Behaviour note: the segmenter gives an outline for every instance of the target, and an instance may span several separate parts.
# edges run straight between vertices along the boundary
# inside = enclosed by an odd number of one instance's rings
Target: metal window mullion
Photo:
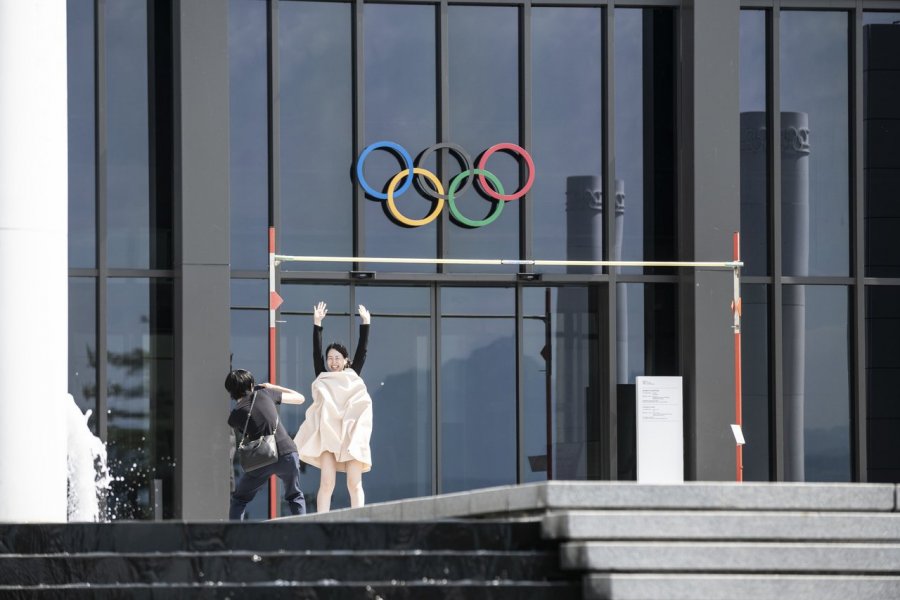
[[[516,418],[516,463],[517,483],[520,484],[524,482],[525,475],[522,457],[524,445],[525,425],[525,419],[524,396],[525,392],[523,360],[524,343],[523,308],[523,285],[515,285],[515,369],[516,391],[515,398],[516,406],[515,410]],[[548,454],[547,459],[551,460]]]
[[[526,0],[519,11],[519,48],[519,125],[520,146],[533,153],[532,144],[532,63],[531,59],[532,49],[531,22],[532,10],[531,0]],[[532,229],[533,219],[532,195],[528,193],[518,202],[519,216],[519,259],[531,259],[533,251],[533,233]],[[519,161],[520,181],[526,181],[527,165]],[[532,266],[526,266],[518,270],[526,272],[534,271]]]
[[[440,142],[447,142],[450,136],[449,97],[449,53],[448,49],[449,25],[448,4],[447,0],[441,0],[437,8],[436,23],[437,43],[436,71],[437,137]],[[437,221],[436,250],[436,257],[441,258],[447,257],[447,246],[449,219],[448,211],[442,211]],[[449,157],[447,152],[437,152],[437,159],[438,175],[446,189],[448,183],[446,175],[449,171]],[[436,269],[436,273],[446,273],[445,265],[439,264]]]
[[[97,278],[96,283],[96,387],[97,433],[105,443],[108,438],[108,413],[107,350],[108,346],[107,305],[107,279],[108,275],[107,240],[107,155],[106,98],[107,86],[106,69],[105,0],[94,0],[94,45],[95,139],[96,245]]]
[[[441,333],[440,316],[441,305],[440,298],[440,290],[437,284],[432,284],[430,297],[431,303],[430,317],[431,321],[431,346],[433,359],[431,383],[432,389],[432,425],[433,429],[431,451],[433,470],[431,492],[433,496],[441,493],[441,463],[440,440],[441,409],[440,376],[441,361],[440,340]]]
[[[146,6],[146,30],[147,40],[146,45],[147,91],[147,115],[148,135],[147,139],[148,161],[148,196],[150,236],[150,249],[148,266],[152,267],[157,264],[158,251],[155,233],[153,229],[156,225],[156,217],[158,200],[157,189],[158,172],[157,155],[158,147],[157,132],[158,128],[157,75],[156,36],[157,20],[155,10],[157,4],[148,2]],[[157,410],[151,397],[150,417],[151,421],[151,431],[155,430],[153,422]]]
[[[354,316],[354,308],[357,306],[356,301],[356,285],[355,281],[351,280],[348,287],[349,299],[349,316],[348,322],[349,332],[347,337],[350,341],[350,348],[356,348],[358,341],[358,336],[355,332],[353,314]]]
[[[268,0],[266,16],[267,40],[266,52],[267,74],[266,84],[267,98],[267,124],[268,156],[267,164],[268,202],[268,224],[275,230],[275,253],[279,249],[281,236],[280,228],[281,218],[280,154],[280,107],[279,32],[280,25],[279,16],[279,0]],[[280,293],[282,269],[274,268],[274,288],[276,293]],[[269,374],[273,368],[278,372],[278,364],[269,364]],[[266,287],[266,304],[268,307],[269,288]],[[273,362],[273,357],[269,356],[269,362]]]
[[[267,7],[267,117],[268,161],[267,165],[269,226],[274,227],[276,232],[276,252],[279,238],[281,193],[280,182],[280,116],[279,71],[279,7],[278,0],[268,0]],[[278,283],[276,275],[276,288]]]
[[[781,196],[780,97],[780,9],[775,5],[767,14],[766,98],[767,112],[767,128],[766,135],[768,171],[769,241],[769,266],[772,277],[772,285],[770,290],[769,355],[770,379],[769,383],[770,479],[784,481],[784,400],[783,391],[784,375],[783,371],[782,242]]]
[[[615,225],[616,196],[615,189],[614,82],[614,6],[602,10],[603,53],[601,64],[601,79],[602,85],[601,118],[602,127],[601,138],[603,161],[601,168],[602,177],[604,242],[603,255],[609,260],[621,258],[614,256],[616,230]],[[606,364],[602,366],[606,376],[601,376],[605,389],[601,400],[604,404],[605,428],[603,433],[604,479],[618,479],[617,434],[617,350],[616,346],[617,330],[617,268],[606,268],[609,279],[606,289],[605,315],[597,315],[599,323],[606,319]]]
[[[431,285],[431,323],[432,375],[431,379],[432,391],[432,459],[433,471],[431,491],[434,496],[442,491],[441,445],[441,361],[441,325],[440,318],[441,308],[439,283],[435,280]],[[449,56],[448,47],[449,27],[448,0],[441,0],[437,6],[436,23],[437,50],[436,65],[436,93],[437,137],[439,142],[446,142],[450,136],[449,99]],[[448,216],[446,211],[441,211],[437,224],[436,247],[436,256],[441,259],[447,255]],[[438,152],[437,159],[438,175],[446,186],[447,160],[446,153]],[[444,265],[438,265],[435,277],[445,273]]]
[[[179,271],[175,269],[150,269],[128,268],[105,268],[105,276],[108,278],[125,278],[132,277],[155,278],[174,278]]]
[[[864,227],[865,223],[864,148],[863,46],[862,31],[863,21],[862,0],[858,0],[856,9],[851,14],[850,32],[851,98],[851,170],[853,183],[851,193],[852,221],[854,225],[853,250],[854,277],[852,311],[854,348],[853,363],[854,392],[851,397],[851,421],[854,427],[852,450],[853,462],[853,480],[860,482],[867,482],[867,420],[865,298],[864,278],[865,274],[865,248]]]
[[[364,4],[363,0],[354,0],[351,7],[351,71],[353,124],[352,128],[353,142],[353,156],[359,156],[365,142],[364,109],[364,53],[363,30],[363,16]],[[353,256],[363,256],[365,245],[365,222],[364,218],[365,206],[365,196],[361,186],[355,185],[353,189],[352,208]],[[351,270],[360,270],[360,263],[353,263]]]
[[[521,147],[531,151],[532,131],[531,127],[532,107],[531,91],[532,85],[531,51],[531,21],[532,11],[530,0],[526,0],[519,11],[519,135]],[[525,391],[523,365],[524,338],[523,313],[523,288],[521,284],[515,286],[515,367],[516,389],[515,397],[516,429],[516,463],[517,483],[521,484],[525,478],[522,456],[524,447],[525,421],[524,397]],[[532,247],[532,233],[531,229],[533,212],[530,200],[530,195],[526,195],[519,204],[519,259],[527,259],[531,257]],[[525,166],[519,163],[521,181],[525,179]],[[518,268],[522,271],[530,272],[532,267]]]

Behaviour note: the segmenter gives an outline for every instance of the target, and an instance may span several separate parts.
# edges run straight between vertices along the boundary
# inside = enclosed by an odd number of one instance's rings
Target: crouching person
[[[293,515],[305,514],[305,500],[300,485],[299,459],[296,445],[280,422],[277,404],[302,404],[305,400],[303,395],[287,388],[268,383],[256,385],[252,373],[242,369],[230,371],[225,381],[225,387],[235,404],[228,418],[228,424],[242,434],[238,439],[239,443],[249,442],[274,433],[277,450],[277,459],[270,464],[244,472],[236,484],[231,496],[229,518],[233,520],[243,520],[246,506],[267,483],[271,475],[277,475],[283,482],[284,499]]]

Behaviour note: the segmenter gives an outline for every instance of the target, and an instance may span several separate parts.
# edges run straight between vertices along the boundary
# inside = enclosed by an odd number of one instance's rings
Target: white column
[[[4,386],[0,398],[0,522],[66,521],[67,511],[67,472],[66,439],[63,409],[67,391],[68,292],[67,285],[67,88],[66,0],[0,0],[0,159],[0,385]]]

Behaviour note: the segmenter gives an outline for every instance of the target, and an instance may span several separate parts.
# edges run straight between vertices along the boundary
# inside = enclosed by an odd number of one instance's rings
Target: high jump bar
[[[740,294],[740,271],[744,264],[740,259],[740,235],[737,231],[732,235],[733,247],[733,261],[637,261],[545,260],[424,258],[307,256],[275,255],[275,229],[269,227],[269,299],[270,327],[269,332],[270,348],[269,357],[270,361],[271,381],[275,381],[274,365],[276,361],[276,312],[282,300],[275,290],[275,267],[282,262],[307,262],[409,264],[505,265],[564,266],[650,267],[732,269],[733,285],[733,296],[731,308],[733,318],[735,375],[735,401],[736,481],[743,482],[743,456],[742,447],[744,443],[742,430],[742,381],[741,326],[742,301]],[[269,490],[270,500],[270,518],[276,517],[275,486],[274,476],[270,476]]]
[[[375,257],[300,256],[299,256],[274,254],[276,264],[283,262],[318,262],[351,263],[416,264],[492,265],[575,266],[640,267],[653,267],[731,269],[737,269],[743,267],[743,262],[738,260],[728,261],[651,261],[555,260],[532,259],[526,260],[502,259],[475,259],[429,258]]]

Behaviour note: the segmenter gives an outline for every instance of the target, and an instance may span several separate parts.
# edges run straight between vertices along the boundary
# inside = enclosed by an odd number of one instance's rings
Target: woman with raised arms
[[[366,356],[368,336],[371,319],[369,311],[362,305],[358,307],[360,319],[359,338],[353,360],[349,360],[349,354],[345,346],[336,342],[329,344],[323,357],[322,348],[322,323],[327,313],[327,305],[321,301],[313,308],[313,358],[316,378],[312,385],[313,404],[307,410],[305,420],[294,438],[301,460],[321,469],[320,487],[317,496],[317,513],[329,512],[337,471],[345,472],[352,507],[364,506],[365,498],[362,483],[362,473],[370,471],[372,464],[369,442],[372,431],[372,400],[360,375]]]

